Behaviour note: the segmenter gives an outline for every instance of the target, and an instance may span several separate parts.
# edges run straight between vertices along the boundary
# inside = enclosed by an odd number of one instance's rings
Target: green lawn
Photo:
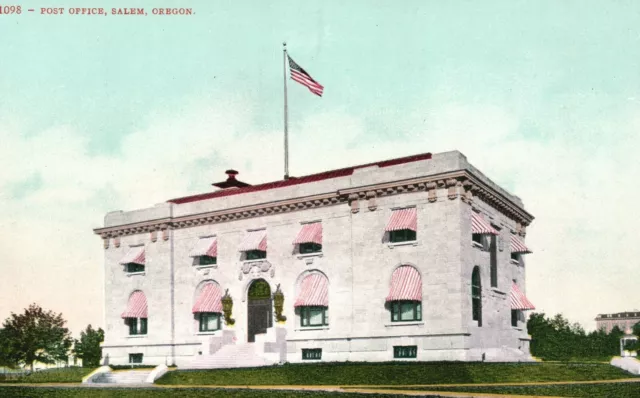
[[[29,375],[14,375],[9,373],[5,374],[0,374],[0,382],[13,383],[80,383],[83,377],[92,372],[94,368],[69,367],[69,368],[50,369],[34,372]]]
[[[134,388],[130,389],[118,388],[78,388],[22,387],[0,386],[0,397],[39,398],[43,397],[52,398],[83,398],[89,396],[93,398],[113,397],[124,398],[154,398],[161,397],[172,398],[177,396],[191,398],[226,397],[234,398],[257,397],[267,396],[271,398],[297,397],[322,398],[355,397],[361,396],[354,393],[292,391],[277,391],[251,390],[244,389],[238,390],[204,389],[190,388],[186,389],[158,388]],[[399,398],[405,396],[392,394],[374,394],[369,396],[377,398]]]
[[[640,383],[609,383],[605,384],[574,384],[539,386],[516,386],[494,387],[465,387],[445,388],[445,387],[421,389],[416,388],[411,390],[424,391],[442,391],[461,392],[484,393],[502,394],[510,396],[525,395],[557,396],[570,397],[580,397],[623,398],[640,397]]]
[[[395,362],[397,363],[349,363],[291,364],[259,368],[206,370],[198,371],[178,371],[169,372],[155,383],[161,384],[206,385],[395,385],[418,384],[481,383],[533,382],[552,381],[579,381],[617,379],[634,377],[628,373],[607,364],[589,363],[585,364],[575,363],[469,363],[462,362],[422,363]]]

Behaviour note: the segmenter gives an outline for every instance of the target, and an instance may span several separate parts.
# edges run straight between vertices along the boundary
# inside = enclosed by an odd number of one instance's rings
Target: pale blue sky
[[[73,329],[102,322],[102,243],[92,232],[107,211],[149,206],[172,197],[206,191],[227,167],[235,167],[253,184],[282,177],[282,41],[286,39],[291,56],[326,88],[323,99],[290,82],[291,174],[299,174],[422,152],[458,149],[493,180],[522,197],[528,210],[537,217],[527,238],[534,250],[527,267],[529,297],[547,313],[561,312],[591,329],[596,313],[624,311],[640,307],[623,288],[636,289],[638,251],[634,239],[638,213],[633,198],[639,163],[634,151],[640,124],[640,4],[636,1],[597,2],[589,1],[402,1],[191,1],[195,16],[47,16],[32,14],[0,17],[0,166],[4,170],[0,179],[0,249],[7,254],[0,289],[4,298],[18,295],[18,300],[0,302],[0,319],[35,300],[66,314]],[[179,1],[134,2],[111,2],[130,7],[177,6]],[[42,6],[27,0],[23,8]],[[25,255],[36,244],[39,254]],[[83,5],[106,6],[96,0]]]

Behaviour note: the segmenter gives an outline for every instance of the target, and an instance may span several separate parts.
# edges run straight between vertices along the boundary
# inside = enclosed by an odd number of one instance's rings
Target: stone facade
[[[238,191],[224,196],[182,198],[137,211],[108,213],[103,227],[94,231],[103,238],[105,255],[105,341],[102,348],[106,363],[115,364],[128,363],[130,353],[143,353],[145,364],[185,365],[195,357],[214,353],[224,341],[239,344],[247,341],[248,310],[247,292],[253,280],[265,279],[274,293],[278,284],[285,297],[283,314],[287,322],[272,324],[286,332],[286,362],[300,362],[302,349],[322,348],[322,361],[382,361],[394,359],[394,346],[417,346],[416,360],[529,360],[529,340],[524,319],[512,327],[509,291],[513,279],[525,291],[524,259],[511,260],[509,240],[513,233],[524,239],[526,228],[534,218],[524,210],[521,200],[497,186],[470,164],[463,155],[456,151],[401,159],[326,174],[317,178],[302,177],[268,187],[230,188]],[[414,322],[392,322],[387,297],[393,272],[400,265],[412,265],[422,276],[422,320]],[[191,312],[199,285],[208,281],[215,281],[232,297],[234,325],[226,325],[218,332],[199,333],[197,318]],[[329,281],[328,327],[301,328],[299,312],[293,307],[303,278],[310,272],[321,272]],[[490,286],[489,253],[471,241],[471,213],[477,211],[499,231],[497,243],[498,284]],[[390,243],[384,229],[394,209],[415,205],[417,212],[417,239],[411,242]],[[142,290],[148,301],[148,333],[143,336],[130,336],[121,315],[132,292]],[[322,253],[300,254],[292,243],[303,224],[312,221],[323,222]],[[268,250],[265,261],[243,261],[238,248],[248,230],[267,229]],[[216,235],[218,244],[217,265],[199,268],[189,254],[201,237]],[[132,246],[145,245],[145,273],[127,273],[119,262]],[[475,265],[480,269],[482,284],[482,326],[472,320],[471,275]]]
[[[640,322],[640,311],[636,310],[632,311],[610,314],[598,314],[596,318],[596,328],[600,330],[601,329],[608,333],[616,326],[623,332],[633,329],[634,325]]]

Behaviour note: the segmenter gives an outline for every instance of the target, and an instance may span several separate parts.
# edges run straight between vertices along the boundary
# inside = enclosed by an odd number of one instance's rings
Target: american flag
[[[290,67],[291,79],[307,87],[312,93],[317,95],[321,97],[323,92],[324,87],[313,79],[308,73],[287,55]]]

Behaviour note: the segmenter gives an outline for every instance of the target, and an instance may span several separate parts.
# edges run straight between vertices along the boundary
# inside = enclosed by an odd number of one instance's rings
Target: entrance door
[[[269,283],[262,279],[258,279],[253,282],[249,288],[248,295],[248,342],[255,342],[255,334],[266,333],[267,329],[272,327],[272,301]]]

